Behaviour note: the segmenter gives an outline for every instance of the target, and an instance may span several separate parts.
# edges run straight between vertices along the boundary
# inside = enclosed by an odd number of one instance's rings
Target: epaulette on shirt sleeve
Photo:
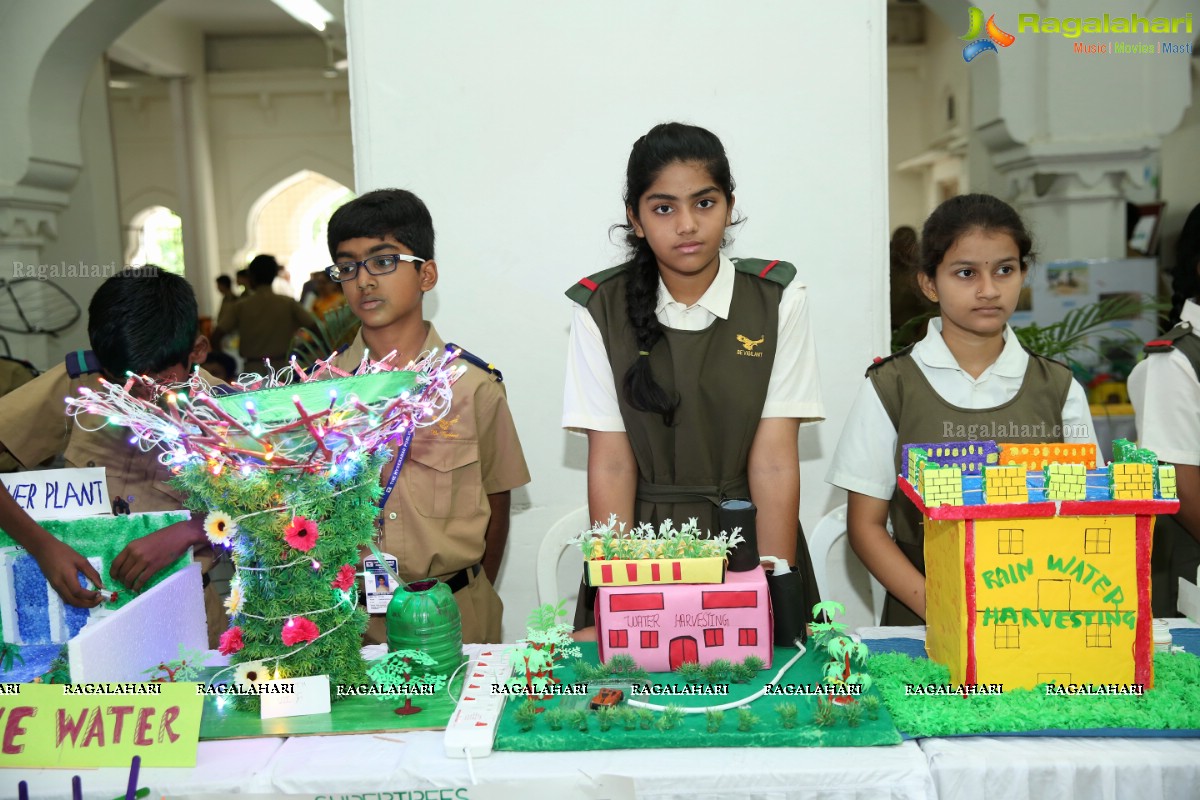
[[[1180,322],[1179,324],[1158,338],[1144,343],[1143,352],[1147,354],[1169,352],[1175,349],[1178,341],[1193,332],[1192,325],[1187,322]]]
[[[735,258],[731,260],[737,271],[755,275],[760,278],[774,282],[786,288],[795,277],[797,272],[795,266],[789,262],[778,260],[772,260],[749,258]]]
[[[586,307],[594,293],[602,283],[614,277],[624,270],[626,265],[618,265],[581,279],[569,288],[565,293],[568,298],[582,306]]]
[[[908,355],[912,350],[914,345],[910,345],[886,357],[875,357],[872,364],[866,370],[865,376],[869,377],[872,372],[891,361],[899,357]]]
[[[494,365],[453,343],[447,343],[446,346],[447,351],[453,351],[457,353],[456,358],[460,359],[477,367],[485,372],[489,375],[497,382],[503,382],[503,378],[502,374]]]
[[[78,378],[83,375],[101,372],[101,366],[94,352],[90,350],[76,350],[66,355],[65,364],[69,377],[73,379]]]

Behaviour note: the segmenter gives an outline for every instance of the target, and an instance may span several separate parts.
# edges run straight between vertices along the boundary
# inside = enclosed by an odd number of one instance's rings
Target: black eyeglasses
[[[418,264],[425,263],[425,259],[405,254],[388,254],[375,256],[358,262],[350,261],[333,264],[325,269],[327,276],[333,281],[338,283],[350,281],[355,278],[360,267],[366,268],[367,272],[372,275],[382,275],[394,272],[397,268],[400,261]]]

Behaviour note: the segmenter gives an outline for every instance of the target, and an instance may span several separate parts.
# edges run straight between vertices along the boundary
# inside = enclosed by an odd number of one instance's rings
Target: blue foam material
[[[22,641],[33,644],[51,644],[50,635],[48,594],[49,586],[36,561],[31,555],[26,554],[14,560],[13,567],[14,590],[17,601],[17,618],[18,628]]]

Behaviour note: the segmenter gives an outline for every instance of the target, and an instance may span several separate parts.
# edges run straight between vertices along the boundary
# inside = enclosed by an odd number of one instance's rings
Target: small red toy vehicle
[[[616,707],[624,698],[624,692],[618,689],[608,688],[602,688],[591,699],[589,703],[590,708],[594,710],[605,707]]]

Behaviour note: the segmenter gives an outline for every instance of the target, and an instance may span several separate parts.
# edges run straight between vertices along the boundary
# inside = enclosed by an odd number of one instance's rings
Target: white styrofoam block
[[[189,650],[207,650],[208,640],[200,565],[192,563],[135,599],[116,612],[101,619],[94,619],[67,645],[72,683],[145,681],[148,677],[145,671],[163,662],[177,659],[180,645]]]

